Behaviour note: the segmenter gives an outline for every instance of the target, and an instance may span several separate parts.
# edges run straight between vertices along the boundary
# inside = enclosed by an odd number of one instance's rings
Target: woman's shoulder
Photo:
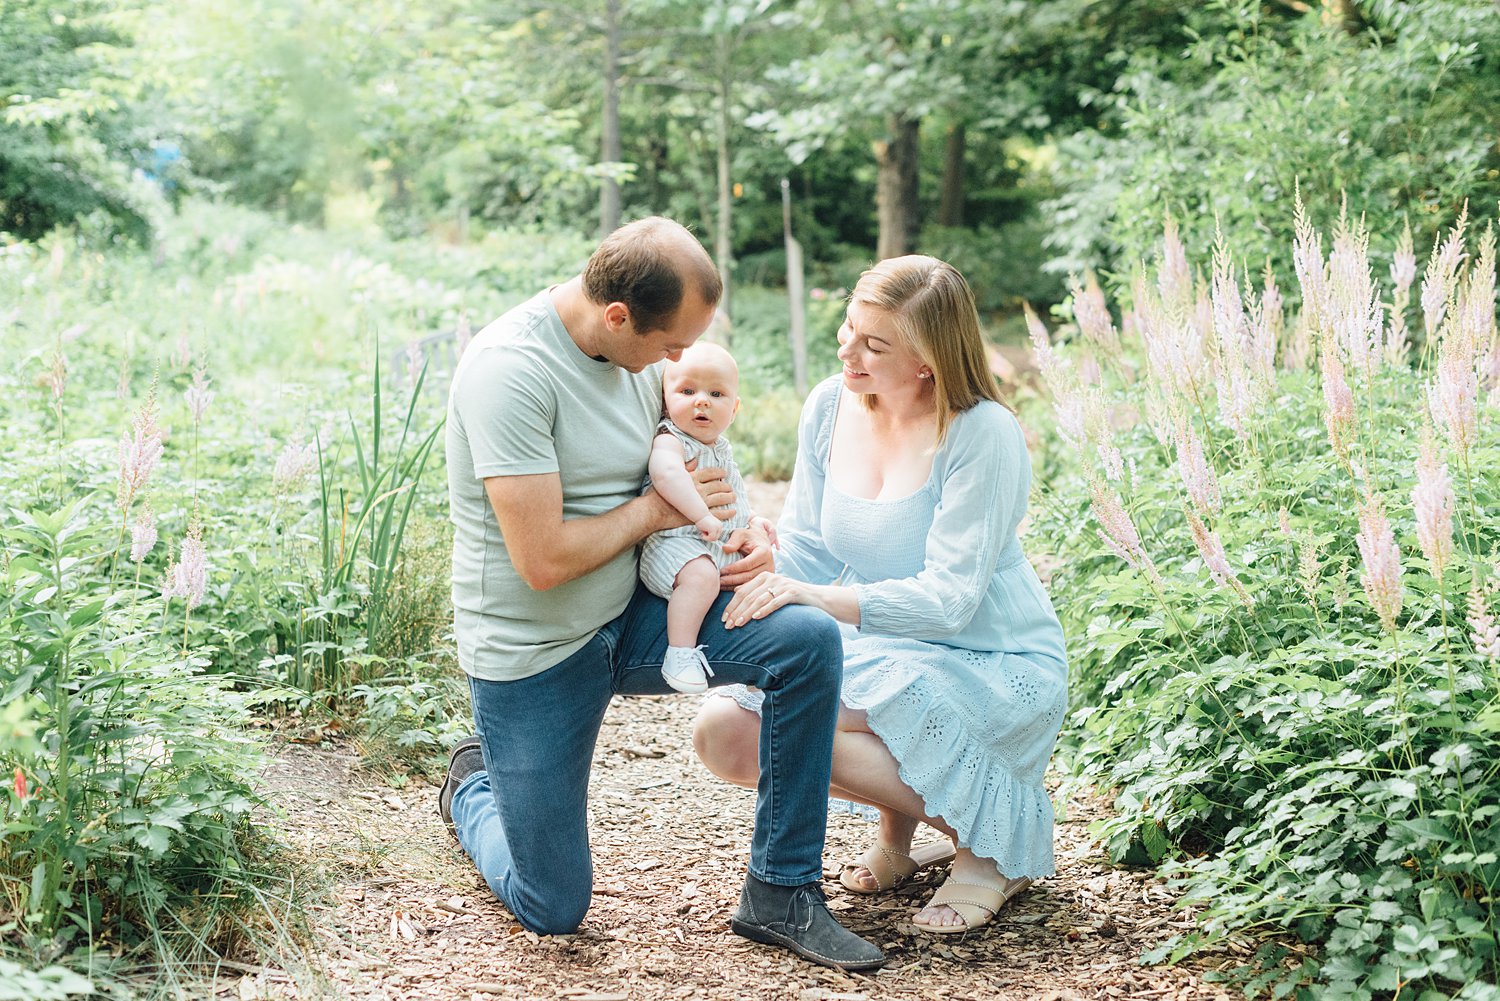
[[[835,401],[842,386],[842,378],[841,374],[835,374],[823,380],[812,388],[807,398],[806,407],[828,408]]]
[[[998,435],[1015,442],[1025,442],[1017,417],[1009,408],[993,400],[984,399],[955,415],[950,425],[950,434],[966,438],[989,438]]]
[[[833,376],[815,385],[804,401],[799,420],[799,454],[815,465],[821,466],[828,450],[842,382],[841,376]]]
[[[801,421],[804,427],[821,428],[828,426],[832,421],[842,384],[842,376],[836,375],[824,380],[812,388],[804,402],[801,415]]]

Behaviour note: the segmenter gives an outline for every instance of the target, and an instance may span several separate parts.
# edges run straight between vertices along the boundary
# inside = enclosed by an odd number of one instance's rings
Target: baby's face
[[[663,380],[665,404],[668,417],[676,427],[702,443],[713,444],[732,422],[738,409],[738,371],[731,357],[713,344],[691,347],[679,361],[667,363]]]

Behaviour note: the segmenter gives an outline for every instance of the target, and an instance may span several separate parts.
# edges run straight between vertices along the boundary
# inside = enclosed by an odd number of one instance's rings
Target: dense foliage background
[[[1280,934],[1241,975],[1248,995],[1497,997],[1497,648],[1494,238],[1500,206],[1500,11],[1491,0],[854,0],[368,0],[0,0],[0,439],[5,443],[0,612],[0,997],[63,997],[83,990],[173,992],[219,956],[294,958],[305,940],[302,873],[270,834],[255,779],[264,732],[346,733],[395,784],[434,768],[468,713],[449,638],[441,428],[445,376],[473,330],[510,304],[576,271],[600,230],[657,211],[692,225],[725,271],[730,335],[746,379],[737,454],[761,476],[789,475],[801,396],[787,333],[793,306],[807,313],[809,377],[830,372],[841,293],[873,259],[914,250],[952,259],[972,280],[992,338],[1013,349],[1031,334],[1047,385],[1011,384],[1035,440],[1038,492],[1027,548],[1045,568],[1069,637],[1077,715],[1065,734],[1064,764],[1081,779],[1119,790],[1119,816],[1098,831],[1121,860],[1164,865],[1211,907],[1184,952],[1235,934]]]

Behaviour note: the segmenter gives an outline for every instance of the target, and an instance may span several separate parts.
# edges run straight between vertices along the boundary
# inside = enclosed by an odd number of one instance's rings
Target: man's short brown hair
[[[621,301],[628,309],[637,334],[664,329],[681,305],[686,285],[694,285],[706,305],[717,304],[722,294],[722,281],[709,255],[685,228],[668,218],[653,216],[624,225],[605,238],[589,259],[583,273],[583,290],[590,301],[600,306]]]

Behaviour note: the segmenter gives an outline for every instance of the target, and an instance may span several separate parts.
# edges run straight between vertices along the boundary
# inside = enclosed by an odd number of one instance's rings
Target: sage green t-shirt
[[[486,680],[514,680],[534,675],[566,659],[626,607],[637,583],[636,552],[630,547],[593,572],[545,592],[533,591],[515,571],[482,482],[492,476],[558,473],[561,478],[564,520],[602,514],[640,494],[654,432],[662,407],[661,366],[636,374],[585,355],[570,337],[545,291],[507,312],[478,333],[460,358],[450,391],[446,437],[451,519],[455,527],[452,592],[460,667],[471,676]]]

